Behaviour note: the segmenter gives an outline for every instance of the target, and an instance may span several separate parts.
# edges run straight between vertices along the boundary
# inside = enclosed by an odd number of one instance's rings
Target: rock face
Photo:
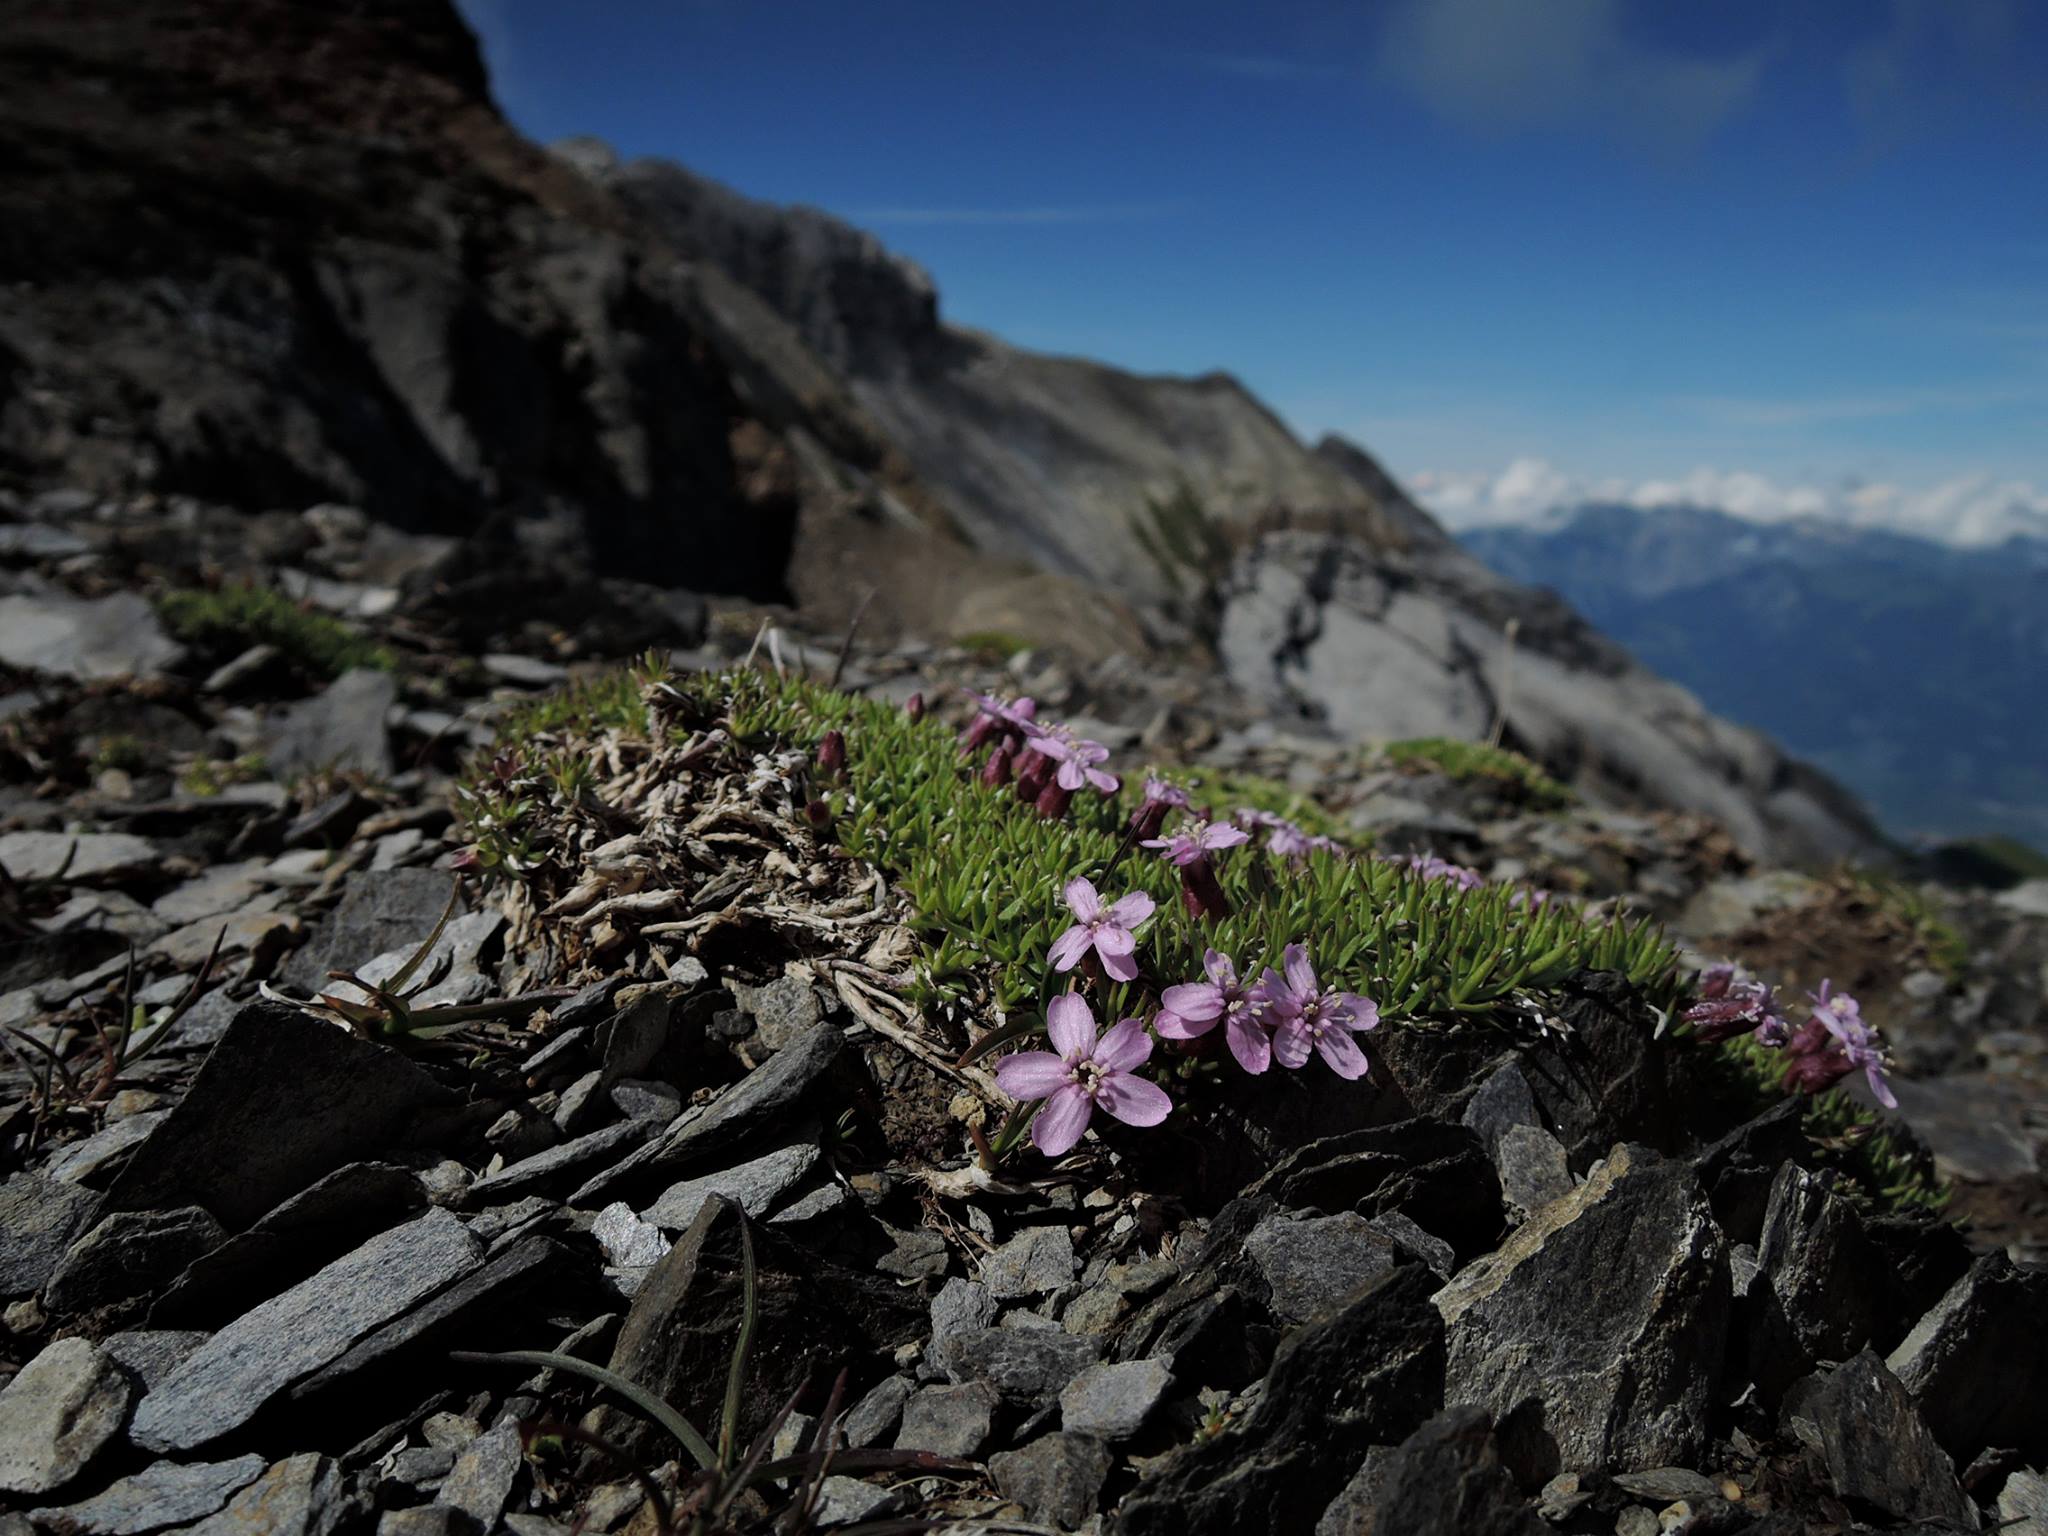
[[[1509,1414],[1531,1396],[1543,1406],[1543,1427],[1564,1469],[1598,1465],[1627,1469],[1686,1464],[1698,1453],[1716,1393],[1730,1306],[1729,1266],[1723,1240],[1689,1166],[1633,1146],[1620,1146],[1580,1189],[1540,1210],[1493,1253],[1464,1270],[1434,1298],[1448,1330],[1447,1400]]]

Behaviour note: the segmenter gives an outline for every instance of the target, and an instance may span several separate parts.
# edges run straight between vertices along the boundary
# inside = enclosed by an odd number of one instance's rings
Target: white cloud
[[[1627,33],[1620,0],[1407,0],[1391,12],[1377,57],[1380,69],[1446,119],[1500,130],[1592,125],[1639,143],[1645,136],[1675,147],[1698,143],[1755,95],[1767,57],[1763,49],[1728,58],[1695,58],[1650,46]]]
[[[1761,523],[1816,517],[1859,527],[1889,530],[1961,546],[1989,546],[2017,534],[2048,539],[2048,491],[2031,483],[1983,475],[1963,476],[1922,488],[1852,482],[1830,487],[1783,483],[1757,473],[1701,467],[1677,479],[1638,481],[1577,477],[1544,460],[1523,457],[1499,472],[1426,471],[1411,477],[1410,487],[1419,501],[1453,529],[1503,525],[1541,525],[1588,501],[1618,502],[1646,509],[1682,506],[1710,508]]]

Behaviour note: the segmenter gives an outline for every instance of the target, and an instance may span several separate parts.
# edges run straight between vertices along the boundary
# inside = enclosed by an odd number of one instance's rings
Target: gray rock
[[[18,831],[0,834],[0,862],[18,882],[43,882],[61,878],[69,886],[121,880],[158,867],[163,856],[154,842],[129,833]]]
[[[1048,1326],[1025,1328],[963,1328],[952,1331],[935,1352],[938,1364],[952,1382],[988,1381],[1006,1395],[1033,1401],[1047,1401],[1061,1392],[1081,1370],[1095,1363],[1101,1352],[1101,1341]]]
[[[1270,1308],[1287,1322],[1307,1322],[1330,1314],[1350,1295],[1394,1265],[1394,1242],[1352,1211],[1331,1216],[1310,1218],[1281,1214],[1267,1218],[1246,1237],[1243,1248],[1271,1289]]]
[[[1913,1397],[1922,1418],[1958,1463],[1966,1465],[1987,1447],[2017,1448],[2032,1459],[2048,1457],[2048,1426],[2040,1407],[2048,1398],[2048,1273],[2016,1268],[2002,1253],[1984,1256],[1925,1314],[1888,1358],[1888,1365]]]
[[[1454,1530],[1461,1536],[1541,1536],[1546,1527],[1527,1505],[1501,1461],[1491,1422],[1485,1412],[1468,1406],[1453,1408],[1421,1427],[1388,1457],[1369,1528],[1375,1536],[1433,1536]]]
[[[0,596],[0,662],[15,668],[87,680],[151,676],[175,666],[185,652],[165,634],[149,601],[139,593],[120,592],[88,601],[59,594]]]
[[[1510,1061],[1493,1071],[1468,1101],[1461,1122],[1478,1133],[1490,1156],[1496,1156],[1500,1139],[1514,1125],[1541,1129],[1541,1121],[1532,1091],[1519,1066]]]
[[[1544,1207],[1494,1252],[1464,1268],[1434,1299],[1448,1329],[1447,1398],[1506,1414],[1532,1396],[1543,1404],[1546,1427],[1565,1466],[1684,1464],[1703,1448],[1703,1427],[1715,1401],[1732,1296],[1726,1248],[1689,1167],[1633,1146],[1620,1146],[1574,1194]]]
[[[938,1279],[944,1275],[949,1263],[949,1251],[943,1238],[935,1232],[921,1227],[907,1231],[891,1227],[884,1221],[880,1225],[893,1244],[891,1251],[877,1258],[875,1263],[877,1270],[906,1279]]]
[[[1868,1237],[1853,1205],[1830,1189],[1830,1178],[1787,1162],[1779,1171],[1771,1187],[1751,1287],[1757,1317],[1752,1331],[1752,1368],[1766,1402],[1773,1402],[1792,1379],[1810,1372],[1819,1361],[1842,1361],[1864,1346],[1892,1308],[1885,1261]]]
[[[1394,1210],[1372,1217],[1369,1225],[1394,1242],[1397,1255],[1403,1250],[1426,1265],[1442,1279],[1448,1280],[1457,1268],[1456,1255],[1450,1244],[1423,1229],[1404,1212]]]
[[[1170,1370],[1158,1360],[1101,1363],[1088,1367],[1075,1377],[1059,1395],[1064,1429],[1108,1441],[1122,1440],[1134,1436],[1164,1400],[1174,1381]]]
[[[1637,1472],[1624,1472],[1613,1475],[1615,1484],[1632,1495],[1661,1505],[1683,1500],[1698,1504],[1723,1498],[1721,1484],[1693,1470],[1675,1467],[1663,1467]]]
[[[594,1040],[603,1083],[607,1086],[645,1071],[668,1040],[677,1007],[689,989],[686,984],[675,984],[623,990],[619,996],[626,1001],[619,1011],[596,1029]]]
[[[959,1333],[993,1327],[1000,1309],[996,1301],[983,1284],[956,1277],[946,1280],[929,1304],[930,1330],[925,1358],[938,1370],[947,1341]]]
[[[265,1469],[265,1459],[251,1454],[218,1463],[184,1463],[160,1460],[75,1505],[30,1510],[30,1518],[59,1536],[132,1536],[196,1522],[221,1510],[234,1494],[251,1484]]]
[[[900,1421],[904,1406],[916,1389],[916,1383],[908,1376],[899,1374],[886,1377],[866,1393],[846,1414],[842,1422],[842,1432],[849,1448],[860,1449],[876,1445],[893,1432]]]
[[[1978,1510],[1959,1485],[1953,1465],[1914,1409],[1906,1390],[1873,1351],[1865,1350],[1827,1376],[1813,1409],[1828,1474],[1838,1496],[1890,1520],[1944,1522],[1966,1531],[1979,1528]]]
[[[430,1127],[427,1111],[452,1101],[452,1093],[406,1058],[287,1006],[265,1002],[244,1006],[208,1056],[182,1099],[150,1136],[147,1155],[133,1160],[107,1194],[109,1211],[200,1205],[230,1228],[245,1228],[317,1179],[359,1158],[363,1147],[405,1145],[409,1134]]]
[[[1027,1228],[982,1261],[980,1277],[992,1296],[1000,1300],[1021,1299],[1059,1291],[1072,1283],[1077,1263],[1070,1234],[1064,1225]]]
[[[556,687],[568,679],[568,670],[559,664],[516,653],[488,653],[481,657],[482,667],[493,677],[525,688],[544,689]]]
[[[429,1358],[448,1336],[476,1329],[478,1317],[501,1317],[513,1304],[538,1292],[567,1290],[586,1267],[562,1245],[536,1233],[514,1238],[480,1267],[360,1339],[339,1358],[292,1386],[289,1393],[296,1402],[356,1381],[402,1378],[410,1360]]]
[[[894,1444],[896,1449],[924,1451],[948,1458],[970,1459],[979,1454],[991,1434],[1001,1395],[994,1386],[979,1381],[953,1385],[933,1385],[920,1389],[904,1403]]]
[[[1996,1509],[1999,1519],[2000,1536],[2048,1536],[2048,1478],[2036,1471],[2024,1469],[2011,1474],[1998,1495]],[[2036,881],[2037,885],[2048,887],[2048,882]]]
[[[104,1339],[101,1346],[110,1358],[139,1381],[145,1391],[153,1390],[204,1342],[209,1334],[194,1330],[146,1329],[118,1332]]]
[[[1574,1187],[1563,1146],[1549,1133],[1535,1126],[1513,1125],[1503,1130],[1494,1152],[1504,1198],[1525,1213],[1533,1213],[1552,1201],[1569,1194]]]
[[[182,1451],[203,1445],[249,1422],[274,1395],[341,1356],[355,1341],[478,1266],[481,1246],[456,1217],[436,1208],[377,1239],[245,1315],[213,1336],[138,1406],[129,1436],[139,1444],[154,1451]]]
[[[211,1215],[196,1205],[161,1211],[118,1211],[104,1218],[71,1246],[44,1290],[45,1305],[62,1315],[86,1312],[130,1300],[166,1286],[194,1262],[227,1241],[227,1233]]]
[[[341,674],[320,695],[279,709],[264,722],[261,750],[271,774],[285,779],[297,772],[328,770],[359,773],[387,779],[394,770],[385,721],[397,699],[396,680],[388,671],[357,667]]]
[[[737,1202],[750,1218],[764,1217],[784,1196],[811,1175],[821,1160],[817,1146],[805,1143],[782,1148],[745,1163],[673,1185],[642,1213],[646,1220],[666,1229],[681,1230],[695,1221],[706,1200],[718,1194]]]
[[[54,1341],[22,1368],[0,1394],[0,1492],[40,1495],[56,1490],[72,1480],[119,1431],[131,1396],[128,1381],[116,1364],[87,1340],[75,1337]]]
[[[380,872],[374,879],[357,876],[342,886],[342,897],[331,913],[314,927],[307,941],[284,967],[284,981],[301,991],[316,992],[328,988],[328,972],[339,969],[352,971],[374,959],[401,948],[410,953],[423,943],[445,910],[456,887],[455,877],[447,871],[407,868]]]
[[[388,1458],[388,1462],[382,1465],[381,1479],[384,1483],[401,1485],[415,1492],[436,1491],[454,1465],[458,1453],[452,1448],[425,1446],[405,1448]]]
[[[110,1169],[116,1178],[133,1153],[167,1117],[167,1111],[147,1111],[112,1121],[91,1135],[66,1145],[44,1166],[47,1177],[68,1183],[84,1184],[96,1181]],[[111,1196],[105,1208],[111,1208]]]
[[[655,1187],[697,1162],[787,1126],[826,1082],[845,1044],[843,1032],[829,1024],[819,1024],[803,1034],[708,1105],[687,1110],[656,1139],[603,1174],[589,1180],[572,1195],[572,1204],[584,1207],[614,1198],[632,1199],[635,1191]]]
[[[1402,1440],[1438,1407],[1442,1394],[1445,1329],[1430,1300],[1435,1279],[1420,1265],[1401,1265],[1319,1323],[1297,1328],[1281,1342],[1257,1398],[1233,1429],[1175,1451],[1162,1459],[1119,1507],[1123,1536],[1190,1536],[1219,1530],[1253,1536],[1290,1536],[1312,1529],[1372,1446]]]
[[[512,1493],[515,1480],[525,1462],[518,1424],[508,1419],[472,1441],[460,1452],[437,1493],[437,1501],[463,1511],[485,1531],[493,1530]]]
[[[815,989],[809,981],[798,975],[786,975],[760,988],[734,984],[731,988],[738,1005],[754,1018],[755,1032],[770,1051],[782,1049],[819,1023],[824,1014]]]
[[[1093,1515],[1113,1459],[1101,1441],[1065,1432],[1045,1435],[1018,1451],[1001,1453],[990,1459],[990,1471],[1001,1494],[1023,1506],[1030,1517],[1069,1531],[1080,1526]]]
[[[323,1265],[422,1209],[428,1201],[419,1175],[394,1163],[360,1162],[345,1165],[317,1179],[264,1214],[250,1227],[194,1263],[160,1296],[149,1314],[153,1327],[214,1327],[313,1273]]]
[[[622,1201],[600,1211],[592,1223],[591,1235],[603,1252],[607,1263],[620,1269],[642,1269],[650,1267],[664,1257],[670,1245],[657,1226],[642,1220]]]
[[[645,1150],[645,1145],[662,1130],[657,1122],[622,1120],[544,1150],[478,1179],[469,1191],[470,1204],[511,1201],[530,1194],[556,1193],[590,1177],[594,1170],[616,1166],[624,1153],[629,1161],[634,1149]],[[580,1197],[572,1203],[583,1204]]]
[[[60,1264],[71,1242],[91,1221],[101,1202],[101,1195],[70,1183],[24,1173],[9,1178],[0,1188],[0,1297],[15,1297],[39,1291]]]
[[[376,1536],[468,1536],[472,1528],[461,1512],[445,1505],[429,1504],[385,1511],[379,1518]]]
[[[342,1479],[337,1463],[318,1453],[304,1453],[276,1462],[260,1477],[236,1494],[222,1511],[187,1529],[183,1536],[329,1536],[346,1512]]]
[[[820,1484],[815,1519],[819,1526],[832,1526],[876,1519],[900,1509],[905,1503],[904,1491],[888,1488],[847,1476],[831,1475]]]
[[[1392,1447],[1373,1446],[1368,1449],[1358,1470],[1318,1518],[1314,1536],[1373,1536],[1378,1495],[1386,1480],[1393,1454]]]
[[[611,1086],[608,1095],[615,1109],[628,1119],[651,1119],[667,1124],[682,1110],[681,1094],[668,1084],[627,1078]]]
[[[834,1216],[857,1204],[855,1198],[845,1186],[836,1182],[826,1182],[800,1195],[782,1210],[770,1218],[773,1224],[783,1227],[792,1227]]]
[[[571,1137],[589,1130],[603,1117],[608,1102],[604,1094],[604,1073],[600,1068],[587,1072],[563,1089],[552,1118],[553,1127],[564,1137]]]

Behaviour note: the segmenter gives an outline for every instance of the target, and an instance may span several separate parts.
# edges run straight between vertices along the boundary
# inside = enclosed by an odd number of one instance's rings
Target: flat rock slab
[[[122,592],[91,600],[56,595],[0,597],[0,662],[17,668],[87,680],[153,675],[178,663],[184,650],[165,634],[150,603],[138,593]]]
[[[717,1194],[736,1201],[750,1218],[764,1217],[786,1193],[807,1178],[820,1162],[820,1154],[815,1145],[801,1144],[780,1149],[732,1168],[684,1181],[673,1186],[643,1212],[646,1221],[670,1230],[684,1230],[696,1220],[706,1200]]]
[[[58,1266],[73,1239],[90,1223],[101,1202],[101,1196],[76,1184],[19,1173],[0,1186],[0,1297],[13,1297],[38,1292]]]
[[[390,672],[360,667],[342,674],[319,695],[274,712],[263,724],[263,755],[271,773],[282,779],[297,771],[352,771],[388,778],[393,767],[385,721],[397,699],[397,684]]]
[[[207,1211],[195,1205],[159,1211],[117,1211],[107,1216],[73,1243],[45,1288],[45,1305],[58,1315],[87,1312],[137,1298],[169,1284],[190,1265],[225,1242],[228,1235]]]
[[[118,1366],[88,1340],[72,1337],[49,1344],[0,1391],[0,1492],[43,1496],[67,1484],[119,1431],[131,1396],[127,1379]]]
[[[120,879],[154,868],[162,858],[157,846],[148,839],[126,833],[19,831],[0,835],[0,862],[17,881],[46,881],[61,878],[67,884],[83,884]]]
[[[390,951],[403,947],[416,948],[433,930],[457,885],[454,874],[428,869],[398,869],[378,873],[374,878],[359,875],[345,885],[341,900],[286,965],[283,977],[288,984],[306,991],[325,989],[329,970],[353,970]]]
[[[605,1204],[616,1198],[632,1199],[637,1190],[655,1188],[694,1163],[787,1126],[802,1107],[823,1085],[846,1044],[841,1029],[823,1022],[807,1030],[709,1104],[686,1111],[655,1140],[576,1191],[570,1202],[580,1207]]]
[[[1949,1454],[1965,1465],[1987,1446],[2018,1448],[2037,1464],[2048,1457],[2048,1274],[2016,1268],[2002,1253],[1983,1256],[1918,1323],[1888,1358],[1888,1365],[1914,1398],[1920,1413]]]
[[[1690,1167],[1638,1147],[1618,1145],[1584,1186],[1538,1211],[1493,1253],[1465,1267],[1434,1299],[1449,1332],[1445,1398],[1506,1414],[1529,1397],[1539,1399],[1564,1468],[1682,1465],[1695,1461],[1716,1396],[1732,1299],[1726,1247]]]
[[[166,1452],[185,1451],[207,1443],[245,1424],[276,1394],[342,1355],[355,1341],[474,1269],[481,1259],[481,1244],[452,1214],[436,1209],[379,1237],[219,1331],[137,1407],[129,1438],[146,1448]]]
[[[1926,1521],[1964,1530],[1977,1530],[1980,1521],[1975,1505],[1961,1489],[1953,1465],[1915,1411],[1905,1388],[1873,1351],[1865,1350],[1827,1376],[1813,1410],[1830,1479],[1841,1498],[1897,1522]]]
[[[1368,1527],[1377,1536],[1431,1536],[1454,1531],[1461,1536],[1543,1536],[1549,1528],[1531,1509],[1501,1462],[1488,1415],[1470,1406],[1452,1409],[1421,1427],[1386,1459]]]
[[[326,1456],[306,1452],[275,1463],[257,1479],[238,1491],[223,1510],[190,1527],[182,1536],[329,1536],[344,1515],[342,1479],[337,1465]]]
[[[1063,1428],[1111,1442],[1134,1436],[1164,1399],[1174,1380],[1171,1371],[1159,1360],[1099,1363],[1082,1371],[1059,1395]]]
[[[252,1453],[229,1461],[205,1463],[156,1462],[142,1471],[114,1483],[94,1497],[66,1507],[32,1509],[30,1519],[57,1536],[133,1536],[191,1523],[218,1512],[235,1493],[252,1483],[265,1469],[265,1458]]]
[[[209,1054],[184,1097],[109,1191],[108,1209],[127,1211],[199,1204],[232,1229],[246,1228],[284,1200],[370,1149],[404,1144],[422,1113],[454,1096],[408,1059],[286,1005],[257,1002],[242,1009]]]
[[[1351,1294],[1394,1266],[1394,1242],[1353,1211],[1322,1217],[1273,1216],[1260,1223],[1244,1240],[1244,1249],[1270,1288],[1270,1306],[1276,1315],[1287,1322],[1307,1322],[1330,1314]]]

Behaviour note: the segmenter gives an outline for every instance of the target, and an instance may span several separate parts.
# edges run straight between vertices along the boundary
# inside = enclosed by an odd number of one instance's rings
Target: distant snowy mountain
[[[1616,478],[1587,482],[1538,458],[1521,458],[1497,474],[1424,472],[1410,478],[1413,495],[1447,526],[1457,531],[1502,526],[1553,529],[1569,523],[1583,505],[1605,504],[1652,512],[1706,507],[1753,524],[1828,522],[1854,529],[1893,533],[1961,548],[1992,548],[2014,538],[2048,541],[2048,493],[2028,482],[1966,475],[1917,491],[1879,482],[1831,487],[1787,486],[1755,473],[1698,469],[1681,479],[1632,482]]]
[[[1648,665],[1694,690],[1711,709],[1765,730],[1862,793],[1895,832],[1940,837],[2000,831],[2048,846],[2048,538],[2010,537],[1993,546],[1958,547],[1814,516],[1764,524],[1702,508],[1594,504],[1552,511],[1528,526],[1467,527],[1460,535],[1467,547],[1507,578],[1555,589]]]

